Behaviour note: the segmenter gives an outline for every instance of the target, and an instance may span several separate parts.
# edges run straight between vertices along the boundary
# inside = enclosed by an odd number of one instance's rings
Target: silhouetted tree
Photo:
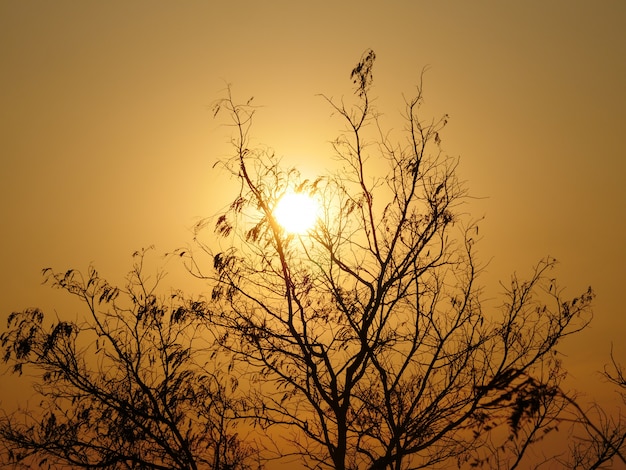
[[[246,463],[253,450],[240,442],[231,424],[242,404],[230,397],[237,381],[222,373],[207,336],[211,331],[205,328],[206,304],[201,301],[184,301],[177,292],[161,299],[154,293],[161,275],[149,284],[142,271],[144,251],[135,254],[135,262],[124,289],[111,285],[91,267],[85,277],[73,269],[61,274],[45,269],[46,281],[78,297],[87,308],[87,317],[74,321],[60,320],[48,328],[44,326],[44,313],[36,308],[9,315],[7,331],[0,336],[0,344],[4,351],[3,361],[11,363],[14,372],[21,373],[24,368],[37,375],[36,389],[42,400],[38,409],[21,411],[0,417],[0,439],[12,463],[54,468],[59,465],[68,465],[74,468],[211,469],[221,470],[249,468]]]
[[[475,250],[479,224],[462,211],[468,193],[456,173],[458,161],[441,152],[441,133],[449,118],[423,121],[418,112],[423,100],[421,84],[406,103],[404,131],[387,133],[371,100],[375,54],[369,50],[350,74],[355,87],[353,105],[323,97],[346,128],[332,143],[339,169],[313,181],[302,178],[296,169],[283,169],[272,152],[249,145],[254,106],[235,102],[230,93],[214,109],[232,118],[234,156],[222,163],[240,182],[239,192],[223,214],[199,222],[195,239],[201,250],[179,250],[191,273],[209,282],[210,296],[193,299],[179,292],[161,298],[155,293],[160,275],[150,285],[143,274],[144,252],[139,252],[125,288],[114,287],[90,269],[85,278],[73,270],[61,273],[45,270],[48,282],[78,297],[87,308],[87,317],[43,327],[44,315],[38,308],[12,314],[0,339],[5,361],[19,374],[25,367],[39,376],[35,386],[42,399],[41,408],[5,415],[0,420],[0,441],[13,462],[92,468],[245,469],[266,459],[300,456],[305,467],[320,469],[399,469],[464,467],[515,468],[528,461],[529,449],[561,424],[581,425],[591,438],[577,440],[568,457],[554,453],[544,458],[565,465],[593,468],[623,456],[624,434],[619,421],[595,419],[561,388],[565,374],[556,349],[561,339],[585,328],[591,317],[592,289],[566,300],[553,277],[554,259],[541,260],[525,280],[513,275],[497,308],[483,303]],[[316,225],[303,235],[290,234],[279,225],[272,211],[287,192],[306,193],[317,199],[323,208]],[[625,386],[621,367],[607,375],[617,386]],[[239,439],[243,428],[254,434],[255,447]],[[216,236],[206,242],[202,235],[207,224],[214,224]]]
[[[355,86],[354,105],[324,97],[346,129],[332,144],[340,168],[335,173],[312,181],[302,178],[296,169],[283,169],[271,151],[250,146],[250,132],[255,109],[250,103],[237,104],[230,94],[215,105],[215,113],[227,113],[234,127],[233,158],[222,163],[240,181],[240,190],[225,213],[198,223],[197,244],[212,258],[212,265],[203,264],[201,253],[185,252],[191,273],[212,283],[212,320],[220,333],[219,344],[232,355],[234,369],[243,368],[250,374],[250,416],[275,439],[283,437],[278,453],[299,453],[308,468],[372,469],[430,468],[440,465],[516,467],[527,454],[527,449],[555,427],[567,403],[558,386],[564,373],[555,349],[563,337],[578,332],[589,323],[592,290],[566,301],[552,276],[554,259],[541,260],[525,281],[514,275],[499,308],[483,309],[478,278],[481,270],[474,257],[479,225],[461,210],[468,195],[456,172],[458,161],[441,152],[441,133],[448,119],[424,120],[417,114],[423,100],[421,84],[414,97],[406,101],[404,133],[386,133],[370,96],[375,53],[369,50],[350,75]],[[289,191],[314,196],[324,208],[316,226],[303,235],[290,234],[278,224],[272,211],[281,197]],[[220,244],[200,238],[204,228],[213,223]]]
[[[611,415],[596,402],[584,407],[573,398],[564,394],[565,400],[569,406],[571,416],[564,417],[571,425],[569,432],[569,451],[565,457],[559,459],[565,468],[585,470],[603,468],[612,468],[611,464],[613,460],[618,460],[626,467],[626,421],[622,414]],[[626,403],[626,381],[623,368],[611,353],[611,366],[606,368],[603,375],[611,383],[617,387],[617,391],[625,405]]]

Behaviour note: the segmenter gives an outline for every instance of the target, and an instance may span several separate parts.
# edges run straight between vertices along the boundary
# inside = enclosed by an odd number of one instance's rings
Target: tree
[[[304,466],[319,469],[397,469],[465,467],[514,468],[530,461],[533,446],[564,424],[580,425],[590,438],[576,440],[567,460],[557,453],[545,456],[546,461],[596,468],[616,457],[623,459],[624,432],[620,420],[596,419],[561,387],[565,373],[556,349],[563,338],[583,330],[591,319],[592,289],[567,300],[553,277],[554,259],[541,260],[525,280],[513,275],[498,309],[484,304],[475,250],[480,224],[462,211],[468,193],[457,175],[458,161],[443,154],[440,137],[448,118],[426,121],[419,116],[423,86],[406,102],[404,131],[387,132],[371,98],[375,54],[369,50],[350,74],[355,87],[352,105],[323,96],[346,129],[332,144],[339,169],[315,180],[303,179],[296,169],[284,169],[271,150],[251,147],[250,139],[255,107],[235,102],[230,93],[216,104],[215,111],[233,119],[233,157],[222,164],[240,183],[238,194],[225,212],[199,222],[195,239],[200,250],[177,250],[192,274],[208,281],[210,294],[196,298],[177,291],[163,297],[156,294],[161,274],[151,284],[143,273],[144,252],[138,252],[125,288],[114,287],[91,268],[84,279],[79,272],[43,270],[48,282],[78,297],[88,309],[85,320],[60,320],[46,329],[42,311],[32,308],[9,316],[7,329],[0,337],[5,359],[18,374],[26,367],[39,374],[36,389],[42,397],[41,410],[5,415],[0,420],[0,440],[14,462],[93,468],[246,469],[272,458],[299,456]],[[288,192],[311,195],[323,208],[316,225],[304,234],[290,233],[277,222],[273,209]],[[607,377],[623,388],[623,370],[615,363]],[[203,234],[213,224],[216,234],[206,241]]]
[[[212,284],[212,316],[220,346],[231,353],[235,370],[243,366],[250,375],[250,418],[275,437],[282,436],[284,453],[298,453],[309,468],[364,468],[377,469],[430,468],[438,464],[481,465],[514,468],[527,456],[529,447],[555,427],[567,404],[559,386],[564,373],[555,348],[560,340],[585,328],[591,317],[592,289],[567,301],[553,278],[554,259],[540,260],[526,281],[513,277],[499,309],[483,310],[479,280],[481,268],[474,257],[479,225],[461,211],[468,194],[456,173],[458,162],[441,151],[441,134],[448,118],[426,121],[418,115],[423,99],[421,84],[413,98],[406,101],[406,127],[398,138],[386,132],[370,96],[375,53],[369,50],[350,74],[356,89],[352,107],[324,96],[334,113],[341,119],[346,129],[332,144],[340,167],[335,173],[312,181],[302,178],[296,169],[283,169],[272,151],[251,147],[250,137],[255,108],[249,103],[237,104],[230,93],[215,105],[215,113],[227,113],[234,127],[233,156],[222,163],[240,181],[240,190],[225,213],[199,223],[196,240],[213,262],[206,268],[199,253],[184,251],[190,272]],[[289,191],[314,196],[324,208],[316,226],[303,235],[288,233],[277,221],[273,211],[280,198]],[[213,222],[220,248],[202,238],[205,228]]]
[[[565,468],[578,469],[594,469],[601,468],[605,464],[609,465],[614,459],[619,461],[626,466],[626,424],[622,415],[612,416],[596,403],[584,407],[571,397],[564,396],[565,401],[570,405],[572,417],[568,420],[573,424],[570,434],[571,442],[569,452],[566,458],[560,460]],[[617,361],[611,351],[611,367],[605,367],[603,377],[616,387],[623,403],[626,404],[626,377],[623,367]]]
[[[211,469],[230,470],[249,468],[246,461],[253,456],[252,449],[239,441],[232,424],[241,404],[230,397],[236,382],[222,374],[215,358],[215,351],[209,347],[203,322],[207,309],[201,300],[183,300],[179,292],[160,299],[155,290],[162,275],[150,284],[143,273],[144,251],[135,253],[135,262],[124,289],[111,285],[91,267],[85,277],[73,269],[61,274],[45,269],[46,282],[79,298],[87,308],[88,318],[75,321],[59,321],[48,328],[44,327],[44,313],[38,309],[30,309],[9,315],[7,331],[0,336],[4,362],[12,363],[13,371],[21,373],[25,366],[40,374],[35,389],[43,399],[39,410],[3,416],[0,420],[0,438],[12,462],[40,466],[69,465],[73,468]]]

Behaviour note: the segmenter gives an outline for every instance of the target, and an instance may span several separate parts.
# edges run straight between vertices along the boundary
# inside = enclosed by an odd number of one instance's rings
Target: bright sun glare
[[[274,215],[279,224],[289,233],[302,234],[314,226],[318,215],[318,206],[315,200],[307,194],[290,192],[281,197],[274,211]]]

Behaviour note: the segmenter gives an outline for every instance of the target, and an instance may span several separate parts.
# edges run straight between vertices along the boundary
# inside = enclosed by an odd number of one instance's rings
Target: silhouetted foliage
[[[626,421],[622,414],[612,415],[606,412],[602,407],[595,403],[585,408],[570,396],[564,396],[567,402],[573,410],[569,422],[573,424],[570,433],[570,445],[568,454],[559,460],[565,468],[580,469],[612,468],[612,460],[618,460],[626,467]],[[615,357],[611,354],[612,365],[604,370],[604,377],[611,383],[615,385],[622,400],[626,405],[626,384],[623,367],[616,361]]]
[[[540,260],[525,279],[514,275],[503,288],[501,305],[484,304],[475,249],[480,225],[463,211],[469,195],[457,175],[458,160],[443,153],[441,134],[449,118],[421,119],[422,87],[404,104],[405,129],[387,133],[370,97],[375,55],[370,49],[351,72],[355,105],[323,97],[345,128],[331,144],[339,169],[317,179],[304,179],[296,169],[282,168],[272,151],[250,146],[250,133],[255,110],[250,101],[238,105],[230,93],[215,105],[214,112],[232,119],[234,155],[222,164],[238,181],[240,189],[224,212],[197,223],[197,248],[176,251],[193,275],[208,281],[207,297],[193,298],[178,291],[160,298],[155,292],[160,276],[149,284],[143,273],[144,252],[135,253],[135,263],[124,288],[109,284],[91,267],[84,278],[78,271],[44,271],[48,283],[78,297],[87,308],[85,317],[44,327],[44,312],[33,308],[9,315],[7,331],[0,335],[3,359],[15,373],[35,373],[42,406],[0,418],[0,440],[12,463],[91,468],[247,469],[275,459],[300,458],[303,466],[316,469],[517,468],[528,461],[530,448],[563,426],[584,431],[573,435],[569,454],[547,453],[544,461],[570,468],[596,468],[623,455],[625,435],[622,420],[605,415],[599,407],[587,410],[561,388],[565,373],[556,349],[562,339],[585,328],[591,319],[592,289],[567,300],[553,277],[555,259]],[[304,235],[290,234],[278,224],[272,211],[287,192],[306,193],[317,199],[323,209],[317,224]],[[614,361],[605,376],[624,391],[624,370]],[[215,232],[207,242],[203,234],[212,224]]]
[[[302,178],[296,169],[284,169],[271,151],[249,145],[254,106],[235,103],[230,93],[215,105],[215,113],[226,113],[234,125],[233,157],[222,164],[242,183],[230,207],[214,219],[219,244],[200,238],[211,220],[199,222],[196,240],[213,261],[204,265],[198,253],[185,252],[191,273],[210,282],[220,343],[250,375],[250,417],[274,439],[283,438],[277,454],[300,454],[305,467],[342,469],[352,468],[389,469],[464,466],[515,468],[526,455],[528,447],[555,429],[568,402],[558,387],[564,373],[555,349],[561,339],[586,327],[591,317],[592,290],[587,290],[573,300],[565,300],[552,276],[555,260],[548,258],[538,263],[526,281],[513,276],[500,308],[484,311],[478,279],[481,269],[474,257],[479,225],[461,210],[468,193],[456,173],[458,162],[441,151],[441,133],[449,117],[425,121],[418,115],[423,99],[421,85],[406,103],[404,132],[387,133],[370,98],[375,53],[369,50],[351,73],[357,102],[352,106],[324,97],[346,129],[332,144],[340,169],[313,182]],[[290,191],[311,194],[324,208],[316,226],[303,236],[287,233],[276,221],[272,212],[282,195]]]
[[[39,409],[5,415],[0,420],[0,437],[12,462],[42,466],[68,465],[85,468],[220,469],[246,469],[246,459],[252,456],[252,449],[240,442],[231,424],[243,404],[230,397],[236,382],[221,371],[207,336],[211,332],[203,325],[208,306],[201,300],[183,300],[179,293],[173,293],[167,298],[156,297],[155,290],[158,279],[151,285],[147,283],[142,271],[144,252],[137,252],[136,261],[124,288],[111,285],[90,268],[86,277],[74,270],[58,274],[49,269],[43,270],[47,282],[78,297],[87,308],[88,316],[76,321],[59,321],[48,328],[44,326],[44,313],[38,309],[29,309],[8,316],[8,330],[0,336],[0,344],[4,350],[3,361],[11,363],[14,371],[21,374],[25,366],[40,375],[36,387],[42,399]]]

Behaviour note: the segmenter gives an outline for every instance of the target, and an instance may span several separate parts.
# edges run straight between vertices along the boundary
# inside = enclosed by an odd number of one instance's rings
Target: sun
[[[287,232],[295,234],[303,234],[314,226],[318,217],[318,205],[314,198],[307,194],[301,193],[288,192],[279,200],[273,212],[273,214],[277,221]]]

